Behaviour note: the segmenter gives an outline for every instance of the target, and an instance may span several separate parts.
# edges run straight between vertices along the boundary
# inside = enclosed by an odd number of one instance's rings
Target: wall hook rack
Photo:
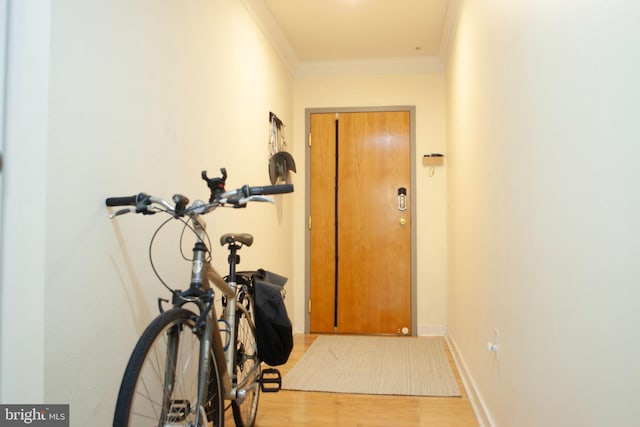
[[[422,161],[423,165],[428,166],[442,166],[444,162],[444,155],[440,153],[429,153],[431,154],[427,154],[423,155],[423,159]]]

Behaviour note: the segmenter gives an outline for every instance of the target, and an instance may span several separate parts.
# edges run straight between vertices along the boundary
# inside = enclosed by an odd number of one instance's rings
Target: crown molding
[[[291,73],[294,74],[299,64],[298,58],[286,37],[280,27],[263,0],[240,0],[263,33],[266,38],[271,44],[283,61]]]
[[[348,60],[325,61],[313,62],[304,62],[300,63],[295,73],[295,77],[299,78],[323,76],[358,75],[395,74],[420,73],[443,72],[444,67],[441,61],[438,57],[428,56],[414,57],[378,58],[367,58]]]
[[[445,68],[448,63],[453,45],[464,0],[449,0],[443,30],[439,52],[439,56]]]
[[[328,61],[319,61],[301,62],[298,58],[285,35],[263,0],[240,0],[272,46],[281,58],[292,75],[297,78],[324,76],[390,74],[443,72],[451,50],[463,0],[449,0],[440,49],[438,56],[426,56],[383,58],[368,58]]]

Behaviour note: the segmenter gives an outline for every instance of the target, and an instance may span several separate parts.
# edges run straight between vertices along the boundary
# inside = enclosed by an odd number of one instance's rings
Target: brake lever
[[[123,215],[131,212],[135,212],[136,210],[135,206],[130,208],[127,208],[121,209],[109,215],[109,218],[112,219],[116,217],[117,216]]]
[[[112,219],[118,216],[130,213],[141,213],[144,215],[152,215],[156,213],[156,211],[145,208],[145,209],[140,211],[135,207],[129,207],[131,208],[127,208],[121,209],[109,215],[109,218]]]
[[[238,202],[238,204],[245,205],[249,202],[260,202],[275,203],[275,201],[273,198],[261,195],[254,195],[250,196],[241,198]]]

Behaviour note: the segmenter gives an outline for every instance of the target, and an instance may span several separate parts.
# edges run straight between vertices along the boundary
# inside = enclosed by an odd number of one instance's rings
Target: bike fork
[[[167,422],[167,418],[171,410],[172,402],[172,397],[175,386],[175,377],[177,357],[177,351],[179,347],[179,340],[180,332],[177,326],[173,326],[168,334],[167,351],[167,356],[165,362],[165,368],[164,385],[160,423],[161,425]]]
[[[206,337],[211,337],[213,332],[212,328],[213,322],[207,318],[204,329],[201,341],[199,355],[199,366],[198,387],[195,420],[195,426],[200,426],[201,422],[200,417],[202,413],[200,409],[205,407],[206,400],[209,393],[209,370],[214,368],[210,365],[211,345],[211,341]]]

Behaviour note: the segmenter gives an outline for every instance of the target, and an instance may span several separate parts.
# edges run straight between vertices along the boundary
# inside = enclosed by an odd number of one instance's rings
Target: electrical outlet
[[[492,340],[487,343],[487,351],[495,354],[496,360],[498,359],[498,353],[500,341],[499,332],[499,330],[494,328]]]

